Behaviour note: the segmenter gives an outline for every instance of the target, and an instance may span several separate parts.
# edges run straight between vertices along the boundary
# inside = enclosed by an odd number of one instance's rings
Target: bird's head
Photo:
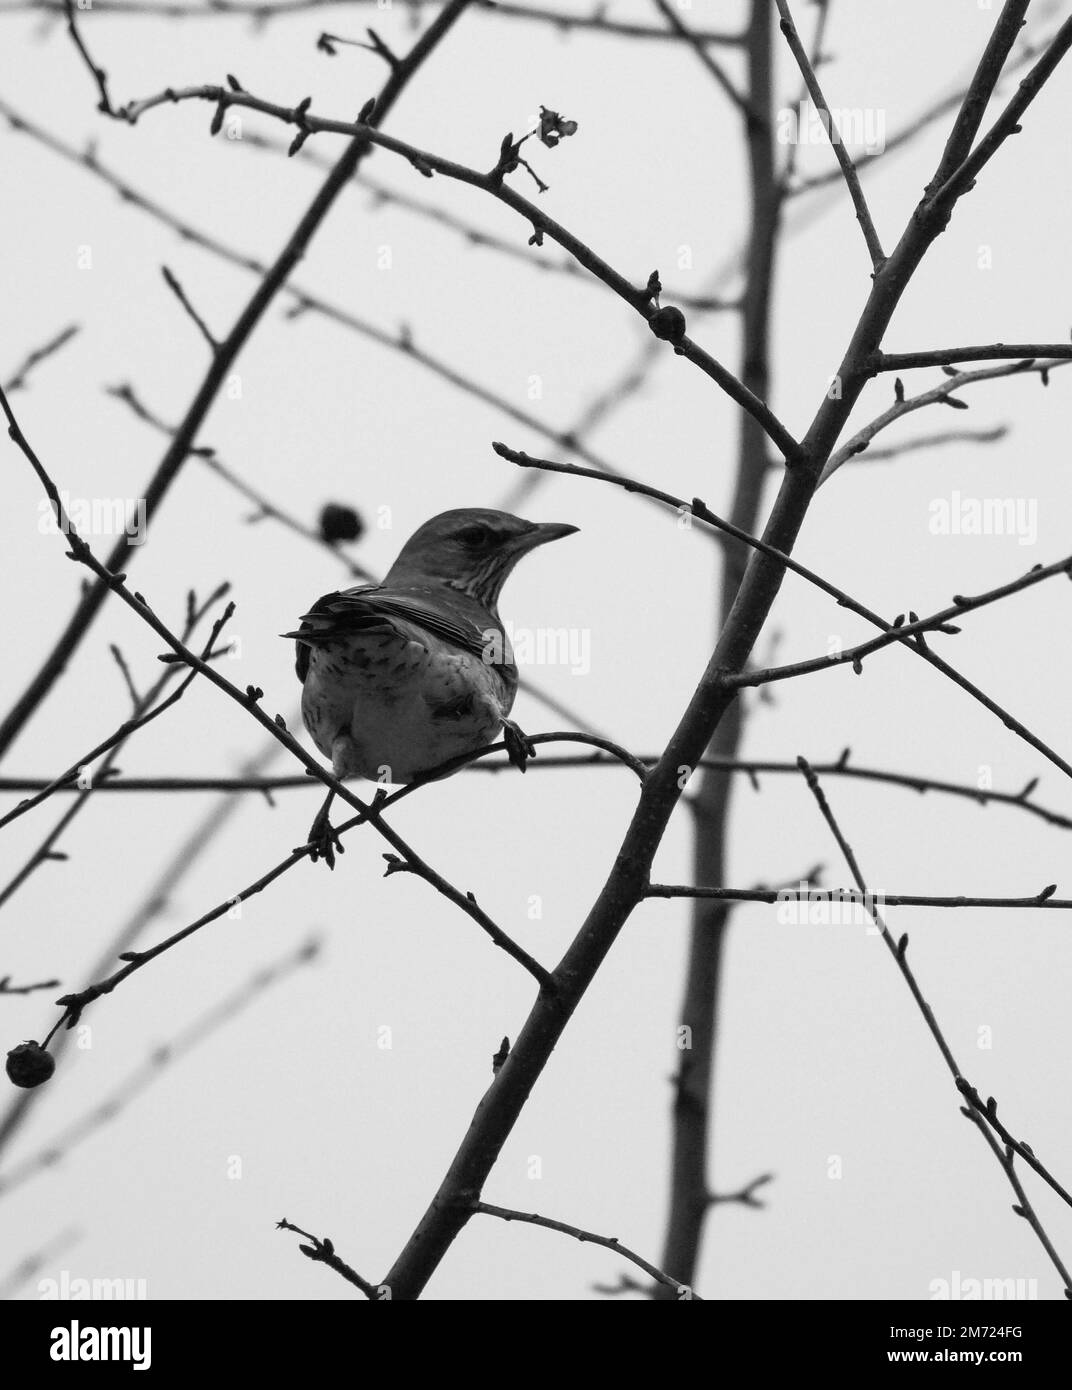
[[[493,610],[505,581],[521,556],[540,545],[576,532],[578,528],[569,524],[529,522],[508,513],[488,509],[466,508],[443,512],[423,524],[406,543],[386,577],[385,584],[446,584]]]

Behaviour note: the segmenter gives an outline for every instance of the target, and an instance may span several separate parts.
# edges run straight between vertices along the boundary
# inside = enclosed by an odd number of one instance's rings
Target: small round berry
[[[35,1041],[24,1041],[8,1052],[6,1063],[6,1073],[13,1084],[25,1088],[33,1088],[49,1080],[55,1069],[55,1059]]]
[[[672,342],[678,342],[686,335],[686,319],[681,310],[673,306],[666,306],[655,311],[648,321],[650,328],[657,338]]]
[[[319,520],[319,527],[321,538],[330,543],[342,541],[355,541],[361,536],[365,528],[362,519],[353,508],[341,504],[329,503],[322,508]]]

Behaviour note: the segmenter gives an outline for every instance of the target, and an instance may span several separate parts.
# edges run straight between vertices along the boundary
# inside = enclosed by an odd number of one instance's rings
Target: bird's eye
[[[466,548],[476,549],[485,547],[492,539],[491,532],[485,527],[481,525],[470,525],[463,528],[457,532],[457,538]]]

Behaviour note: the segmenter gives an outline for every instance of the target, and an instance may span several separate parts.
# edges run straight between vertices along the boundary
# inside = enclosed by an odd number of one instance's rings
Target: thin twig
[[[68,34],[88,70],[97,88],[98,96],[98,111],[110,115],[114,114],[107,86],[107,75],[104,69],[95,64],[82,38],[76,19],[76,8],[74,0],[63,0],[63,7],[66,17]]]
[[[970,83],[963,97],[934,175],[927,186],[927,196],[943,186],[970,151],[1004,68],[1024,24],[1031,0],[1005,0],[1004,4]]]
[[[8,420],[10,436],[31,465],[52,504],[61,532],[66,535],[72,556],[97,574],[100,580],[160,636],[191,672],[198,672],[223,691],[290,751],[294,757],[339,798],[356,809],[402,857],[392,867],[417,874],[479,925],[495,943],[538,980],[542,990],[554,990],[550,973],[491,921],[470,893],[462,893],[429,865],[382,819],[378,803],[366,804],[316,761],[286,729],[279,715],[272,719],[259,707],[260,691],[250,685],[244,693],[185,645],[151,609],[142,596],[127,589],[124,576],[111,573],[95,556],[73,527],[57,487],[20,428],[4,395],[0,390],[0,408]],[[64,1000],[70,1027],[86,1004],[111,990],[137,969],[227,910],[225,903],[160,945],[129,960],[125,968],[108,979]],[[247,890],[243,896],[258,892],[315,847],[307,844]]]
[[[1072,555],[1048,566],[1037,565],[1017,579],[975,596],[955,595],[951,606],[922,619],[910,614],[907,623],[902,614],[889,632],[852,647],[817,658],[766,669],[752,669],[730,678],[732,684],[742,687],[753,687],[830,669],[850,663],[857,674],[861,673],[864,658],[898,641],[900,636],[913,636],[920,640],[926,634],[937,632],[953,635],[959,632],[953,620],[1028,589],[1048,579],[1061,576],[1072,579]]]
[[[967,87],[962,85],[920,111],[903,126],[885,138],[880,149],[862,152],[855,160],[857,172],[864,173],[892,154],[902,149],[950,111],[959,110],[967,94]],[[1048,35],[1039,40],[1026,40],[1019,51],[1010,55],[995,86],[995,91],[1010,80],[1013,74],[1046,49],[1053,36]],[[786,192],[794,197],[829,187],[843,178],[840,168],[798,180]],[[790,159],[794,154],[796,145],[790,147]]]
[[[356,1286],[371,1300],[376,1301],[380,1296],[376,1287],[360,1275],[335,1253],[333,1242],[326,1238],[322,1239],[312,1235],[283,1218],[276,1225],[276,1230],[284,1230],[298,1234],[311,1243],[299,1247],[302,1253],[315,1262],[324,1263],[348,1282]]]
[[[404,357],[465,394],[525,426],[539,436],[610,474],[621,471],[581,443],[579,428],[559,430],[537,415],[527,412],[460,370],[454,361],[438,357],[421,347],[410,332],[400,331],[392,333],[344,309],[300,283],[289,280],[278,292],[293,303],[287,317],[295,318],[308,311]],[[81,152],[31,121],[0,98],[0,112],[14,129],[113,188],[125,206],[134,207],[173,230],[180,238],[249,273],[262,277],[269,273],[269,267],[257,259],[222,242],[144,194],[104,164],[89,150]],[[592,281],[573,261],[565,262],[588,283]],[[318,166],[330,171],[334,166],[330,160],[318,161]],[[198,446],[191,446],[189,455],[205,457]],[[700,298],[700,308],[712,308],[711,300]],[[248,134],[242,143],[254,145],[257,138]],[[174,437],[178,428],[159,424]],[[148,411],[143,416],[149,423],[159,423]],[[125,386],[114,391],[123,400]],[[652,338],[653,349],[659,344]]]
[[[219,343],[207,326],[204,320],[193,306],[182,285],[167,266],[162,266],[162,272],[163,278],[201,334],[213,354],[219,352]]]
[[[1008,711],[934,652],[916,636],[904,636],[900,627],[885,620],[847,593],[760,538],[752,536],[713,513],[698,497],[690,503],[665,491],[635,481],[612,478],[581,466],[534,458],[496,442],[492,447],[501,457],[524,467],[533,467],[612,483],[628,491],[652,496],[741,541],[751,548],[804,578],[834,598],[838,604],[857,614],[938,670],[986,708],[1008,728],[1072,779],[1072,765]],[[741,674],[722,671],[718,678],[724,690],[734,690]]]
[[[848,865],[866,908],[903,977],[948,1068],[960,1093],[994,1132],[1031,1166],[1068,1205],[1072,1207],[1072,1196],[1035,1157],[1030,1146],[1014,1139],[997,1117],[997,1105],[991,1096],[984,1105],[976,1091],[965,1078],[938,1024],[933,1011],[924,998],[907,958],[908,937],[906,933],[895,942],[872,895],[869,891],[854,854],[835,817],[817,777],[805,759],[800,758],[800,767],[809,788]],[[893,899],[884,897],[882,901],[892,903]]]
[[[659,1283],[673,1288],[681,1301],[702,1300],[690,1287],[679,1282],[621,1243],[616,1237],[605,1237],[571,1225],[535,1214],[496,1206],[478,1200],[473,1207],[473,1213],[491,1216],[507,1222],[517,1221],[538,1226],[564,1234],[583,1243],[592,1243],[614,1251],[640,1268]]]
[[[0,1196],[5,1196],[31,1178],[54,1166],[99,1129],[118,1118],[136,1098],[158,1081],[174,1063],[192,1052],[198,1045],[233,1021],[271,988],[317,958],[322,947],[319,938],[312,936],[295,951],[259,969],[247,981],[200,1015],[166,1043],[154,1048],[145,1059],[99,1101],[52,1136],[41,1148],[0,1172]]]
[[[401,156],[427,177],[432,172],[476,188],[518,212],[532,227],[537,242],[548,236],[638,313],[673,344],[673,351],[703,371],[736,403],[755,418],[790,463],[798,461],[801,447],[771,409],[715,358],[689,338],[682,321],[664,335],[649,283],[643,288],[633,284],[581,240],[506,183],[503,176],[510,166],[496,165],[488,173],[475,170],[388,135],[363,122],[340,121],[313,116],[307,109],[284,106],[261,99],[249,92],[211,85],[173,89],[127,103],[117,115],[133,125],[142,115],[161,105],[193,100],[212,102],[218,112],[234,105],[255,110],[288,124],[299,125],[302,132],[347,134],[354,139],[361,138]]]
[[[58,978],[19,986],[12,985],[10,975],[5,975],[0,980],[0,996],[28,995],[32,993],[44,990],[49,990],[60,986]]]
[[[43,790],[47,796],[61,789],[77,789],[78,795],[22,866],[0,892],[0,907],[4,906],[40,866],[54,860],[64,860],[67,856],[56,849],[61,837],[87,805],[98,778],[107,779],[115,770],[115,762],[131,733],[143,724],[181,668],[170,663],[144,696],[138,694],[118,649],[112,647],[125,677],[132,700],[132,715],[120,731],[121,735],[108,749],[98,768],[89,777],[81,767],[76,784],[67,783],[60,787],[53,781]],[[188,596],[188,605],[182,640],[187,642],[207,612],[227,592],[226,585],[219,587],[203,604],[198,605],[192,592]],[[190,683],[188,676],[172,699],[155,708],[157,714],[177,701]],[[206,644],[206,651],[215,656],[215,633]]]
[[[325,540],[320,533],[274,503],[220,459],[214,448],[205,445],[191,447],[190,453],[218,477],[256,506],[259,518],[271,519],[335,556],[355,579],[371,581],[373,577],[368,569],[344,553],[337,544]],[[116,386],[104,388],[107,394],[127,405],[135,416],[158,431],[171,437],[175,435],[175,427],[162,420],[147,407],[129,383],[122,383]]]
[[[326,8],[378,5],[382,10],[385,0],[159,0],[93,0],[93,11],[125,16],[173,19],[214,19],[229,16],[249,18],[259,25],[278,17]],[[677,36],[663,27],[610,18],[597,6],[589,13],[552,10],[536,4],[513,3],[509,0],[474,0],[474,9],[489,16],[545,24],[563,33],[576,31],[631,40],[677,42]],[[1,0],[0,14],[24,12],[63,13],[64,0]],[[705,27],[696,31],[696,39],[706,44],[734,47],[743,43],[742,33]],[[442,4],[444,0],[404,0],[412,8],[428,8]]]
[[[838,128],[807,53],[799,37],[786,0],[776,0],[780,18],[780,27],[794,56],[813,102],[823,118],[823,123],[846,182],[865,240],[874,271],[880,270],[886,259],[866,201],[854,163],[847,151]]]
[[[237,357],[297,263],[301,259],[341,191],[371,147],[365,135],[352,139],[293,231],[283,249],[266,272],[214,356],[181,423],[143,493],[146,520],[151,524],[189,454],[189,449]],[[91,629],[113,586],[102,577],[84,593],[67,623],[34,675],[0,724],[0,755],[1,759],[52,688]],[[397,71],[392,73],[376,98],[370,120],[378,123],[388,115],[410,80],[467,8],[471,0],[450,0],[413,46]],[[131,559],[135,548],[126,536],[117,543],[108,558],[106,570],[119,573]]]
[[[976,443],[985,444],[998,442],[1010,435],[1009,427],[1004,425],[974,430],[952,430],[911,438],[899,444],[877,449],[868,449],[861,461],[870,463],[890,461],[912,453],[940,448],[953,443]],[[781,467],[776,462],[773,467]]]
[[[987,133],[929,198],[927,211],[942,212],[951,207],[956,200],[974,187],[979,174],[1008,138],[1020,132],[1020,118],[1072,46],[1072,19],[1067,19],[1061,26],[1033,68],[1019,84],[1016,92]],[[1023,13],[1027,7],[1027,0],[1008,0],[1007,8]],[[939,171],[939,180],[948,167],[945,159]],[[987,103],[983,101],[979,113],[980,122]]]
[[[830,10],[829,0],[816,0],[813,8],[817,11],[808,64],[812,70],[817,70],[823,61],[822,51]],[[794,185],[798,156],[802,141],[798,139],[790,141],[783,170],[778,182],[778,202],[783,203],[790,194],[799,190]],[[807,82],[802,75],[802,90],[796,106],[800,109],[808,92]],[[831,180],[841,177],[840,171],[832,171]]]
[[[737,1191],[728,1193],[711,1193],[708,1197],[708,1205],[736,1204],[755,1209],[763,1209],[767,1204],[756,1196],[759,1189],[774,1181],[774,1175],[770,1173],[765,1173],[758,1176]]]
[[[990,1147],[1004,1170],[1018,1200],[1012,1209],[1014,1213],[1028,1221],[1062,1280],[1066,1298],[1072,1298],[1072,1278],[1059,1256],[1026,1193],[1015,1169],[1015,1150],[1010,1146],[1002,1147],[978,1112],[969,1106],[962,1106],[961,1113],[973,1123]]]
[[[490,251],[518,262],[537,272],[547,272],[568,277],[579,286],[595,287],[596,283],[574,260],[566,256],[553,259],[541,253],[541,249],[499,236],[428,200],[415,197],[359,171],[352,180],[356,186],[369,194],[373,206],[392,206],[415,215],[457,234],[471,247]],[[685,309],[698,313],[739,311],[739,300],[712,293],[691,295],[676,287],[663,291],[669,300]],[[254,131],[243,131],[242,149],[263,152],[278,156],[287,154],[287,144]],[[319,169],[330,169],[330,160],[306,144],[294,158]]]
[[[680,38],[689,44],[710,76],[748,123],[762,121],[762,117],[754,111],[747,99],[734,85],[719,62],[715,59],[697,33],[682,20],[677,10],[666,0],[652,0],[655,6],[666,21],[670,29]]]
[[[1015,359],[1022,363],[1026,359],[1048,358],[1055,361],[1072,359],[1072,344],[1037,343],[1011,344],[997,343],[902,353],[877,352],[868,367],[875,374],[903,370],[955,364],[959,362]]]
[[[117,957],[136,944],[143,933],[170,905],[179,887],[191,874],[204,854],[218,846],[223,831],[242,805],[238,799],[222,797],[217,799],[200,821],[169,850],[163,864],[150,880],[141,899],[99,949],[86,973],[92,979],[106,974]],[[0,1156],[6,1151],[43,1096],[49,1093],[46,1087],[18,1091],[8,1102],[0,1119]],[[241,762],[240,774],[253,777],[264,772],[283,750],[275,739],[266,739],[257,753]],[[74,1035],[62,1030],[53,1040],[50,1051],[57,1065]]]
[[[849,748],[834,762],[811,764],[819,775],[844,777],[901,787],[922,794],[933,792],[969,800],[983,806],[993,803],[1021,809],[1055,827],[1072,830],[1072,818],[1030,800],[1039,780],[1033,777],[1020,792],[1004,792],[917,774],[852,765],[849,761]],[[257,776],[157,776],[129,777],[119,775],[94,780],[93,792],[143,793],[160,792],[194,792],[251,793],[262,796],[282,791],[311,789],[312,783],[307,775]],[[711,756],[700,759],[695,768],[747,775],[758,789],[760,775],[799,775],[796,762]],[[596,751],[589,755],[544,755],[529,763],[527,772],[600,769],[628,766],[621,757]],[[479,762],[491,751],[483,748],[473,755],[473,760],[462,771],[493,774],[510,773],[514,766],[506,759]],[[47,784],[43,778],[0,777],[0,792],[35,792]],[[657,764],[658,754],[636,755],[637,766],[647,769]],[[558,735],[532,735],[534,743],[552,742]],[[78,790],[70,785],[60,788],[60,792]]]
[[[867,907],[867,895],[848,888],[832,887],[795,887],[746,889],[680,884],[651,883],[645,887],[644,898],[672,899],[676,898],[773,904],[801,902]],[[918,895],[883,892],[872,896],[874,900],[891,907],[927,907],[953,909],[970,908],[1072,910],[1072,899],[1063,899],[1053,896],[1056,885],[1049,885],[1039,892],[1028,896],[1008,897]]]
[[[79,783],[87,767],[102,755],[119,747],[135,732],[157,719],[181,699],[195,678],[198,671],[191,669],[171,695],[157,704],[153,703],[172,673],[168,672],[159,680],[147,697],[143,698],[134,712],[115,730],[43,787],[39,792],[17,804],[12,810],[0,817],[0,829],[37,807],[57,791]],[[215,643],[234,610],[233,602],[215,623],[202,651],[201,662],[217,655]],[[213,594],[212,601],[223,596],[229,586],[224,585]],[[4,404],[3,395],[0,391],[0,404]],[[87,790],[84,784],[78,789]],[[6,893],[0,899],[5,901]]]
[[[24,388],[33,369],[40,363],[57,352],[80,331],[79,325],[71,324],[43,346],[30,352],[12,375],[4,384],[4,390],[9,394]]]
[[[846,463],[866,450],[875,436],[904,416],[930,405],[959,399],[957,394],[963,387],[981,382],[1019,375],[1038,374],[1045,385],[1050,372],[1061,368],[1065,364],[1060,360],[1037,361],[1029,359],[995,367],[966,372],[952,370],[938,386],[911,397],[904,396],[903,387],[895,383],[895,400],[889,408],[855,433],[848,441],[831,454],[821,473],[820,485]]]

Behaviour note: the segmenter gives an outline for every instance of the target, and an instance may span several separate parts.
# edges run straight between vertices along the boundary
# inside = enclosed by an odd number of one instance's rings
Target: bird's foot
[[[337,830],[330,824],[330,807],[326,803],[318,813],[310,828],[307,842],[313,846],[310,855],[310,861],[314,863],[322,859],[330,870],[334,869],[336,852],[341,855],[346,851]]]
[[[532,740],[523,732],[515,722],[508,720],[503,720],[503,736],[510,762],[522,772],[525,772],[528,760],[536,755],[536,747]]]

